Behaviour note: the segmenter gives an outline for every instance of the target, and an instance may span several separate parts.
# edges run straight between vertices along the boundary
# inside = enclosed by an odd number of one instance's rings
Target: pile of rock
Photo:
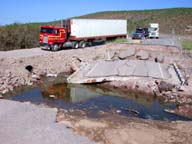
[[[19,86],[21,85],[25,85],[29,84],[28,81],[25,80],[25,78],[19,77],[13,74],[11,71],[7,70],[4,73],[0,72],[0,94],[1,96],[6,93],[10,91],[13,91],[14,88]]]

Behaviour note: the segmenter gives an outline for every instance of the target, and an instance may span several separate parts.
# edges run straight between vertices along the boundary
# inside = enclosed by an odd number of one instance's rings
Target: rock
[[[173,103],[176,99],[178,95],[175,93],[173,93],[169,91],[165,92],[162,92],[162,93],[165,99],[166,97],[167,101],[172,101]]]
[[[6,88],[10,91],[13,91],[14,87],[11,85],[10,85]]]
[[[132,109],[127,109],[128,112],[133,114],[134,115],[138,115],[140,113],[136,110]]]
[[[54,95],[49,95],[50,98],[56,98],[56,96]]]
[[[160,55],[159,55],[155,58],[155,62],[163,63],[164,59],[164,56]]]
[[[158,88],[160,93],[164,91],[172,91],[172,90],[175,86],[172,84],[162,81],[158,84]]]
[[[1,95],[0,93],[0,99],[4,98],[3,97],[2,93]]]
[[[1,77],[0,79],[0,85],[3,85],[4,83],[3,79]]]
[[[71,70],[70,70],[72,73],[78,70],[79,67],[78,67],[76,63],[72,63],[70,67]]]
[[[13,85],[14,85],[18,83],[18,78],[17,77],[13,77],[11,80]]]
[[[122,59],[122,60],[135,55],[136,52],[134,48],[128,48],[128,50],[120,52],[119,54],[119,58]]]
[[[60,123],[64,124],[66,127],[67,128],[74,128],[74,125],[69,121],[60,121]]]
[[[183,105],[185,106],[180,106],[176,109],[172,110],[166,109],[163,111],[170,113],[179,115],[188,117],[192,117],[192,106],[188,105]]]
[[[186,91],[187,89],[188,88],[184,86],[180,86],[176,88],[178,89],[176,90],[183,92],[181,91]]]
[[[45,76],[47,74],[46,70],[40,70],[37,72],[39,76]]]
[[[50,77],[57,77],[57,74],[51,73],[47,73],[47,75],[45,76]]]
[[[6,94],[9,90],[8,89],[4,89],[2,92],[2,94]]]
[[[73,56],[73,58],[79,62],[82,62],[82,59],[76,56]]]
[[[81,120],[75,124],[75,127],[81,127],[89,129],[105,128],[109,125],[105,124],[107,123],[92,120],[84,119]]]
[[[40,80],[40,76],[36,74],[32,74],[32,77],[31,75],[32,79],[39,80]]]
[[[140,50],[136,55],[137,58],[141,60],[148,60],[149,58],[149,53],[143,50]]]
[[[25,79],[23,78],[19,78],[18,81],[21,85],[25,85],[26,83]]]
[[[121,110],[116,110],[116,113],[121,113]]]
[[[113,59],[116,53],[115,51],[107,51],[105,55],[106,59],[106,60],[110,60]]]

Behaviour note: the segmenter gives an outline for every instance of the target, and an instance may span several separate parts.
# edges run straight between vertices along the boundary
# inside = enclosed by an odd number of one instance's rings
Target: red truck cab
[[[53,51],[57,51],[60,47],[62,47],[63,44],[66,40],[66,31],[64,27],[52,26],[41,26],[39,41],[40,47],[41,45],[43,49],[48,49]]]

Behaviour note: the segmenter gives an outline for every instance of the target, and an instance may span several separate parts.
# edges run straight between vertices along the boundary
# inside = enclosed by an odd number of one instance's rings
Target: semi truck
[[[54,51],[56,51],[63,47],[82,48],[83,48],[87,46],[91,46],[93,42],[99,39],[104,39],[122,37],[126,37],[127,35],[127,20],[107,19],[70,19],[68,20],[63,20],[63,25],[61,26],[53,26],[49,25],[41,26],[39,42],[40,46],[42,46],[42,49],[46,49]]]
[[[150,38],[154,38],[158,39],[159,37],[159,24],[157,23],[150,23],[149,26],[148,30],[149,34],[148,37]]]

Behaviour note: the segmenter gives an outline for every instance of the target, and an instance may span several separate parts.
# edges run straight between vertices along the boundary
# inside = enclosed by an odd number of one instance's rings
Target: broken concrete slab
[[[147,77],[148,75],[148,71],[145,61],[136,61],[135,59],[134,63],[135,61],[135,67],[134,76],[143,77]]]
[[[174,72],[174,68],[167,65],[162,64],[154,62],[155,61],[134,60],[120,60],[116,61],[104,61],[96,62],[92,64],[88,64],[81,68],[76,72],[69,77],[68,77],[67,81],[70,83],[92,83],[96,82],[113,81],[124,81],[129,80],[132,76],[135,77],[150,77],[152,78],[165,80],[175,84],[180,84],[180,82],[175,71]]]
[[[121,76],[133,76],[135,69],[135,67],[133,66],[129,66],[125,64],[123,65],[122,66],[118,68],[118,75]]]
[[[123,51],[119,53],[119,58],[122,59],[122,60],[135,55],[136,51],[134,48],[129,48],[125,51]]]
[[[170,75],[168,68],[169,70],[169,66],[161,64],[159,64],[161,69],[160,70],[162,73],[164,79],[168,79],[171,78],[171,73]]]
[[[149,58],[149,53],[147,51],[141,50],[136,54],[136,57],[140,60],[148,60]]]
[[[87,74],[86,76],[89,77],[100,77],[109,76],[113,76],[118,75],[118,71],[117,70],[118,66],[122,65],[122,64],[126,62],[122,61],[104,61],[102,62],[96,63],[93,67]]]
[[[149,71],[148,72],[148,76],[152,77],[153,78],[160,78],[164,79],[164,76],[161,71],[161,67],[160,69],[161,65],[158,63],[157,63],[150,61],[146,61],[146,65]]]

